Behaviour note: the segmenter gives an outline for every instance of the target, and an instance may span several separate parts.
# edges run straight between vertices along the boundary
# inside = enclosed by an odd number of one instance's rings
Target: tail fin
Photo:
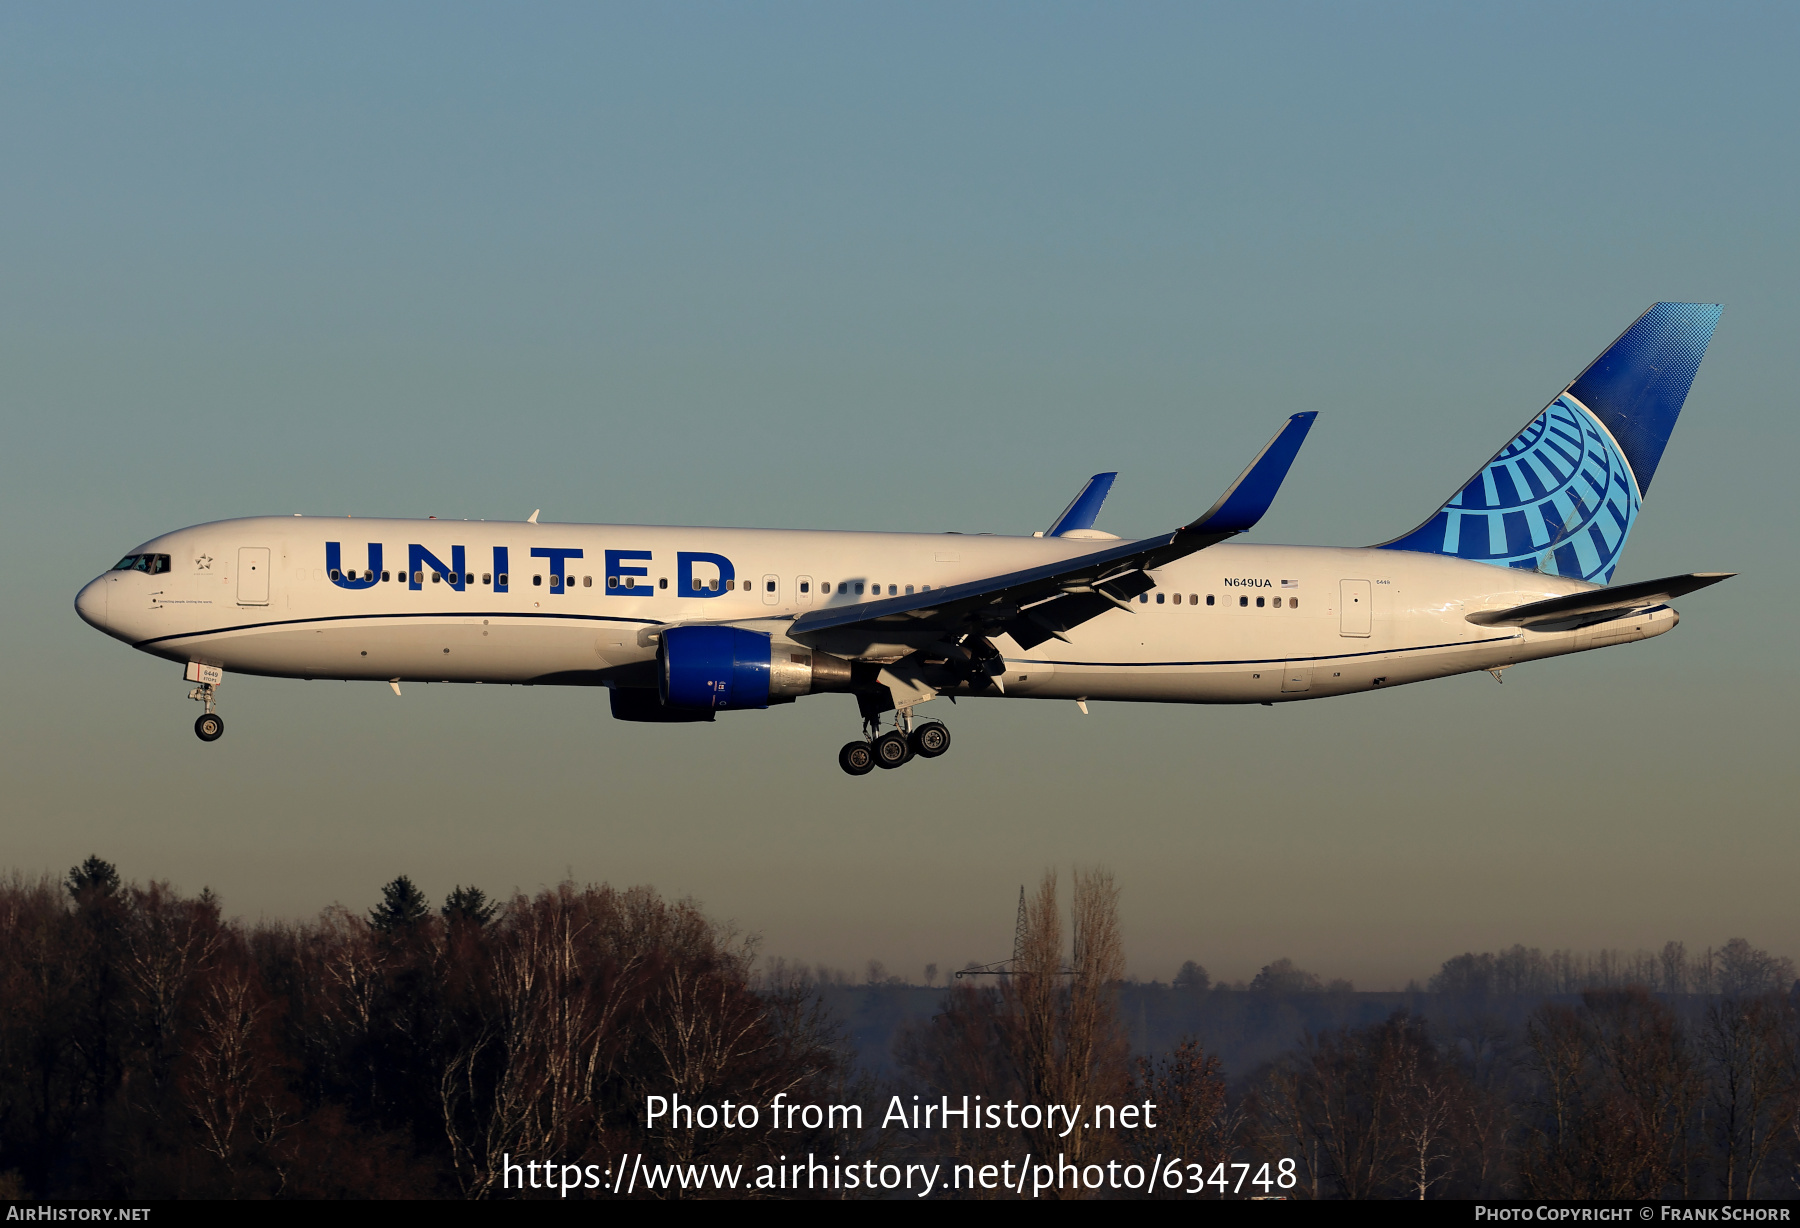
[[[1435,553],[1601,583],[1609,582],[1723,308],[1715,304],[1657,303],[1645,313],[1423,525],[1379,548]]]

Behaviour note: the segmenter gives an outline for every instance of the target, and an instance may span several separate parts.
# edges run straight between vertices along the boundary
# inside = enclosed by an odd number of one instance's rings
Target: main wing
[[[1271,504],[1317,415],[1311,411],[1293,415],[1207,513],[1170,533],[1115,545],[1086,555],[912,595],[808,612],[795,619],[788,634],[801,643],[822,632],[853,628],[882,632],[879,638],[917,642],[923,638],[945,638],[953,642],[970,633],[982,637],[1004,631],[1026,649],[1056,637],[1112,608],[1129,609],[1129,600],[1156,586],[1147,572],[1253,528]]]

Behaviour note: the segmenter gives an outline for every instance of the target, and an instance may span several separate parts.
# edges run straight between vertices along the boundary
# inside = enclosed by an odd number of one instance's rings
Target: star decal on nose
[[[212,559],[210,555],[203,554],[195,558],[195,565],[198,570],[210,570]]]

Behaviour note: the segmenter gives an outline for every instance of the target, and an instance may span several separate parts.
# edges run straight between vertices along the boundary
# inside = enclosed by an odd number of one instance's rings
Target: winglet
[[[1261,451],[1233,484],[1206,513],[1184,528],[1183,532],[1238,533],[1254,527],[1270,507],[1317,415],[1315,410],[1292,415],[1278,433]]]
[[[1107,472],[1094,475],[1047,531],[1045,536],[1056,537],[1068,532],[1091,529],[1116,477],[1116,472]]]

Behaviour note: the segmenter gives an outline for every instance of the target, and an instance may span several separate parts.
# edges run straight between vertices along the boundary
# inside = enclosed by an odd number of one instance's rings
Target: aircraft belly
[[[475,621],[408,624],[377,622],[300,626],[180,641],[173,655],[219,662],[227,671],[313,678],[388,680],[393,678],[473,682],[520,683],[555,676],[571,681],[599,681],[601,673],[654,655],[636,646],[635,639],[585,621],[554,624]]]
[[[1458,609],[1405,610],[1381,601],[1369,636],[1342,636],[1334,603],[1320,602],[1307,610],[1229,607],[1221,619],[1205,607],[1193,611],[1200,623],[1187,622],[1187,608],[1139,608],[1137,614],[1108,615],[1075,633],[1070,644],[1046,644],[1009,660],[1008,696],[1213,704],[1289,702],[1347,694],[1510,664],[1516,660],[1577,650],[1573,643],[1528,646],[1523,639],[1467,624]],[[1019,682],[1034,667],[1043,675]]]

